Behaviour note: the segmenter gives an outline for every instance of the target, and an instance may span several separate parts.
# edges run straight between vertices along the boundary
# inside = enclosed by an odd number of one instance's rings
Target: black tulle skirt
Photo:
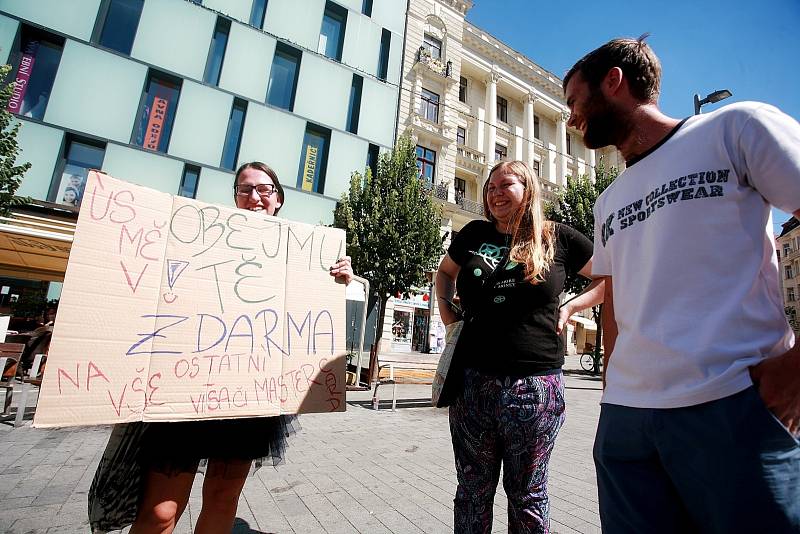
[[[99,533],[122,529],[134,522],[143,491],[146,471],[152,470],[169,475],[198,471],[210,476],[225,476],[225,460],[252,460],[250,475],[264,465],[277,465],[283,462],[288,437],[300,430],[297,415],[283,415],[274,417],[158,423],[146,423],[140,422],[115,425],[94,477],[88,496],[89,518],[92,532]],[[210,463],[215,468],[209,471],[209,460],[220,460]]]
[[[227,460],[240,461],[252,461],[251,473],[265,464],[277,465],[283,462],[288,436],[299,430],[297,415],[286,415],[273,417],[158,423],[148,423],[142,437],[139,454],[140,462],[145,469],[150,469],[169,475],[185,472],[199,471],[215,477],[217,473],[208,471],[209,460],[220,460],[214,464],[217,468]]]

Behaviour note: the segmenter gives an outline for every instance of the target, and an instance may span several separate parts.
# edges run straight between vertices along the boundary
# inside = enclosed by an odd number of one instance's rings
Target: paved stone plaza
[[[371,410],[371,392],[349,392],[346,413],[302,416],[303,431],[290,441],[286,464],[276,468],[263,468],[245,483],[234,533],[332,533],[406,534],[452,532],[452,510],[456,481],[446,410],[429,408],[430,386],[399,385],[397,412],[387,410],[390,386],[381,386],[382,410]],[[0,533],[88,533],[86,498],[91,481],[109,432],[109,427],[39,430],[30,427],[30,422],[18,429],[0,423]],[[551,462],[550,488],[553,528],[556,533],[600,533],[595,476],[590,452],[599,411],[600,381],[577,373],[567,372],[567,420],[561,432]],[[190,533],[200,507],[202,476],[197,477],[189,506],[175,532]],[[495,503],[495,532],[507,532],[506,498],[500,486]]]

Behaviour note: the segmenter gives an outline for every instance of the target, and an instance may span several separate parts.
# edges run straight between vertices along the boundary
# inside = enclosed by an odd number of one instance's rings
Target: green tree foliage
[[[385,306],[389,297],[398,294],[406,294],[414,287],[426,285],[426,273],[434,269],[442,253],[442,242],[440,234],[441,210],[426,190],[416,165],[415,146],[407,136],[399,139],[393,151],[381,154],[374,177],[368,168],[363,175],[357,172],[352,175],[349,192],[343,195],[334,212],[334,226],[347,231],[347,252],[351,257],[354,271],[367,279],[380,301],[377,343],[382,331]]]
[[[30,163],[15,165],[19,150],[17,136],[21,124],[13,119],[13,115],[7,111],[8,104],[12,95],[14,82],[4,85],[0,91],[0,216],[10,216],[10,208],[14,206],[27,203],[31,199],[15,197],[15,195],[25,172],[31,167]],[[5,79],[11,69],[10,65],[0,66],[0,80]]]
[[[545,203],[545,214],[547,218],[567,225],[579,231],[590,239],[594,239],[594,224],[593,207],[598,197],[618,175],[619,171],[614,167],[607,169],[601,158],[596,168],[594,183],[588,176],[584,175],[577,178],[568,177],[566,187],[559,195],[555,204],[549,202]],[[577,294],[587,285],[586,279],[575,274],[567,278],[565,285],[565,291]]]

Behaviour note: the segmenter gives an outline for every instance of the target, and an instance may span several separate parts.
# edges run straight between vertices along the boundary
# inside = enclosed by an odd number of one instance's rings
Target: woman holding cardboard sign
[[[90,492],[90,519],[93,530],[119,529],[133,522],[131,534],[172,532],[186,507],[196,472],[205,470],[202,508],[196,522],[195,533],[230,532],[234,523],[239,497],[249,473],[271,458],[274,466],[282,461],[287,437],[296,431],[296,416],[275,416],[242,419],[212,420],[169,423],[132,423],[125,428],[125,435],[117,436],[113,433]],[[252,162],[242,165],[236,172],[234,183],[234,199],[238,208],[268,215],[277,215],[284,202],[284,191],[275,172],[264,163]],[[330,267],[330,274],[342,283],[349,283],[353,277],[350,258],[346,256]],[[109,471],[116,471],[111,480],[104,478],[101,492],[98,479],[107,476]],[[135,466],[125,461],[135,454]],[[117,451],[109,456],[109,449]]]
[[[547,466],[555,439],[564,419],[564,393],[561,369],[564,351],[561,330],[571,314],[602,301],[602,286],[594,281],[584,293],[559,310],[559,298],[568,272],[588,277],[591,271],[592,243],[575,229],[543,219],[538,179],[531,169],[520,160],[495,164],[483,189],[484,212],[489,221],[471,221],[453,240],[436,276],[437,295],[443,321],[449,325],[459,318],[452,304],[456,284],[465,320],[453,357],[451,372],[463,372],[463,391],[455,399],[449,414],[458,481],[454,512],[456,533],[491,532],[493,503],[502,463],[504,474],[504,487],[509,501],[508,520],[510,532],[548,532]]]

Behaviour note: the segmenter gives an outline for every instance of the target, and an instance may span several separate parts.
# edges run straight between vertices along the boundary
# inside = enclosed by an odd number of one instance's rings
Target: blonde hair
[[[501,172],[514,175],[520,179],[525,190],[522,206],[513,217],[510,223],[512,242],[510,256],[510,260],[524,265],[525,280],[535,284],[543,282],[553,261],[555,252],[555,223],[545,219],[542,206],[539,181],[534,172],[527,164],[521,161],[502,161],[494,165],[483,187],[483,206],[486,217],[492,224],[496,222],[490,211],[487,198],[489,181],[494,173]]]

